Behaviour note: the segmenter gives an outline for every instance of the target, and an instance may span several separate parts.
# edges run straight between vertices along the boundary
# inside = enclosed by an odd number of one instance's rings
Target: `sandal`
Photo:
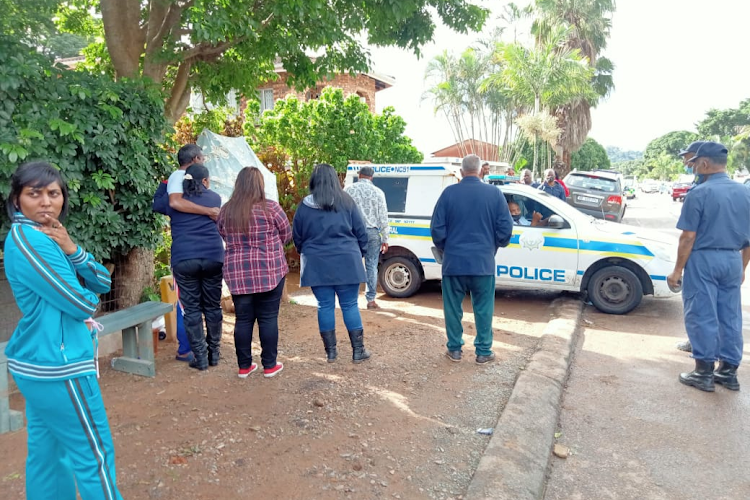
[[[178,353],[174,358],[178,361],[186,362],[190,362],[194,360],[194,356],[192,352],[188,352],[188,353],[182,355]]]

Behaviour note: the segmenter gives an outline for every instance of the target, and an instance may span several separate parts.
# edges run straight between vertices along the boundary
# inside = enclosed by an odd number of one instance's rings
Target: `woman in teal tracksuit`
[[[90,255],[72,241],[62,223],[68,210],[68,194],[66,185],[58,171],[46,162],[34,162],[21,165],[13,175],[6,208],[13,222],[4,246],[5,272],[22,316],[5,349],[9,369],[26,401],[28,452],[26,467],[26,494],[28,499],[76,499],[76,484],[82,499],[122,499],[116,485],[114,450],[106,414],[98,386],[91,318],[99,301],[97,295],[110,290],[110,273]]]

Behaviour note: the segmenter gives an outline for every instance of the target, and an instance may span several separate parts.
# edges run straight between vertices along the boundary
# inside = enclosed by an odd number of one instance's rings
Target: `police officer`
[[[687,146],[687,148],[680,150],[678,154],[687,170],[689,162],[691,161],[699,147],[703,145],[707,141],[694,141]],[[692,346],[690,340],[677,343],[677,349],[687,352],[692,352]],[[690,189],[691,189],[700,183],[697,175],[693,185]]]
[[[693,372],[680,374],[679,382],[712,393],[716,382],[731,390],[740,390],[736,373],[741,360],[743,349],[741,300],[740,289],[750,256],[750,190],[729,178],[726,172],[727,150],[721,143],[707,142],[698,147],[694,156],[688,161],[696,175],[701,175],[704,181],[693,189],[686,198],[676,227],[682,230],[675,269],[667,278],[669,286],[676,287],[685,274],[682,292],[685,327],[692,345],[695,368]],[[719,364],[714,371],[717,359]]]

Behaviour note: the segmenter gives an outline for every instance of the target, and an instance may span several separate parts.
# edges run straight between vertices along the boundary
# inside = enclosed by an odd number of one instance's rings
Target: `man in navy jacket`
[[[507,246],[513,231],[513,221],[505,198],[498,187],[482,183],[480,176],[480,158],[474,154],[463,158],[461,170],[462,178],[461,183],[445,188],[435,207],[431,222],[431,234],[435,246],[443,252],[442,269],[442,290],[447,337],[447,356],[453,361],[460,362],[463,330],[461,322],[463,314],[462,302],[467,292],[471,294],[476,326],[475,346],[477,363],[482,364],[493,360],[495,356],[491,349],[493,341],[492,321],[494,312],[495,286],[495,255],[498,248]]]

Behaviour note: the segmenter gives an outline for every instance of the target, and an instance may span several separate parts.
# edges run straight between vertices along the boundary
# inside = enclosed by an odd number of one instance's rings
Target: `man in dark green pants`
[[[459,362],[462,356],[463,330],[461,322],[463,314],[462,303],[466,293],[470,293],[476,326],[475,349],[477,363],[482,364],[493,360],[495,356],[491,349],[493,341],[492,321],[494,310],[495,270],[495,254],[499,248],[507,246],[512,235],[513,223],[506,200],[498,187],[483,183],[480,178],[480,157],[468,154],[462,161],[461,182],[445,189],[436,204],[431,222],[431,233],[434,244],[442,253],[442,282],[444,311],[448,341],[446,356],[453,361]]]

